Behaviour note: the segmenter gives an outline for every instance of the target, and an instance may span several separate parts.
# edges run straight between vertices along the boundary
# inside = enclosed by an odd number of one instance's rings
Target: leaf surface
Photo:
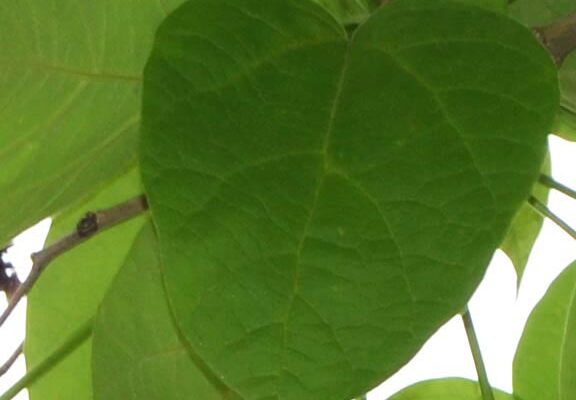
[[[357,29],[350,42],[340,26],[323,9],[308,1],[192,0],[163,22],[145,73],[141,169],[159,239],[168,299],[192,355],[201,359],[228,385],[247,399],[349,399],[365,392],[400,368],[441,324],[461,309],[479,281],[492,254],[502,240],[515,213],[529,193],[544,158],[546,134],[558,104],[555,67],[527,29],[499,14],[449,1],[401,1],[388,4]]]
[[[482,397],[479,384],[477,382],[461,378],[447,378],[445,379],[436,379],[417,383],[404,389],[391,397],[389,400],[482,400]],[[494,400],[514,400],[513,396],[497,389],[493,389]]]
[[[554,133],[568,140],[576,141],[576,51],[573,51],[565,60],[559,71],[559,78],[561,93],[561,103],[560,110],[557,116],[553,130]],[[530,27],[538,27],[548,25],[560,19],[576,12],[576,3],[572,0],[516,0],[509,7],[509,15],[517,19],[521,22]]]
[[[543,217],[537,212],[527,202],[521,206],[512,223],[503,242],[500,247],[507,255],[510,259],[515,269],[517,277],[517,288],[520,285],[527,262],[543,225]],[[537,182],[533,187],[532,193],[537,199],[546,204],[548,199],[549,191],[548,187]],[[542,169],[542,173],[550,176],[551,167],[550,162],[550,156],[548,152]]]
[[[513,379],[514,393],[520,400],[570,400],[576,398],[576,360],[574,356],[576,352],[576,263],[573,263],[554,281],[543,298],[533,310],[526,325],[514,359]]]
[[[3,1],[0,14],[0,46],[2,53],[0,64],[0,155],[2,162],[0,173],[0,190],[3,194],[0,204],[0,246],[22,230],[66,207],[78,206],[132,167],[136,159],[136,145],[140,108],[142,70],[152,45],[153,33],[165,14],[183,1],[179,0],[102,0],[84,1],[62,0]]]
[[[360,23],[369,17],[370,13],[377,7],[376,2],[372,0],[312,0],[324,7],[343,25],[356,24]]]
[[[467,4],[485,8],[489,10],[495,11],[497,12],[506,13],[507,9],[508,0],[457,0],[465,4]]]
[[[119,268],[123,263],[133,241],[143,222],[143,216],[92,237],[85,243],[64,254],[52,262],[43,273],[28,297],[27,322],[25,353],[28,366],[35,366],[54,350],[61,340],[74,332],[88,318],[94,316],[104,294]],[[80,347],[29,389],[31,400],[57,399],[62,400],[92,400],[92,391],[90,361],[91,357],[91,341],[89,340]],[[119,179],[87,202],[54,220],[48,239],[48,243],[55,241],[74,230],[77,223],[86,212],[109,207],[133,197],[141,192],[137,171],[135,169]]]
[[[95,325],[93,341],[93,356],[94,398],[105,400],[186,400],[191,399],[214,400],[232,399],[224,386],[219,388],[217,379],[211,376],[207,377],[205,372],[194,363],[180,340],[172,319],[163,288],[157,249],[157,242],[152,225],[148,223],[143,228],[134,243],[126,262],[112,284],[101,305]]]

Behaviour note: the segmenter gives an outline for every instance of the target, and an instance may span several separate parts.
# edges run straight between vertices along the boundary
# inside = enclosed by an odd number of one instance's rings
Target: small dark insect
[[[0,291],[4,291],[7,297],[10,299],[20,284],[20,282],[16,274],[15,270],[13,266],[10,262],[5,261],[3,257],[10,246],[0,250]]]

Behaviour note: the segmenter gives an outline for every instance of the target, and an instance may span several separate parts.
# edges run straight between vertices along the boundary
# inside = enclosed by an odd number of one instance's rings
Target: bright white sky
[[[543,295],[549,285],[562,270],[576,259],[576,245],[570,237],[551,222],[546,221],[528,264],[520,290],[516,297],[516,277],[512,265],[505,255],[498,251],[495,255],[483,281],[471,301],[470,307],[490,380],[493,386],[511,392],[512,388],[512,363],[515,349],[530,311]],[[369,394],[368,400],[384,400],[402,388],[418,381],[434,378],[459,376],[476,379],[476,374],[462,323],[456,316],[440,329],[427,343],[411,362],[386,382]],[[552,154],[552,174],[557,181],[576,189],[576,144],[552,136],[549,143]],[[9,256],[16,266],[21,277],[30,269],[29,254],[40,249],[50,224],[46,221],[15,239],[15,245],[9,252]],[[4,361],[19,344],[24,334],[25,314],[25,302],[22,303],[12,317],[0,331],[0,364]],[[576,228],[576,201],[552,191],[548,206],[572,226]],[[25,372],[24,357],[20,357],[13,369],[0,380],[0,393],[11,385]],[[26,393],[20,393],[15,400],[28,400]],[[6,305],[3,298],[0,302],[0,309]]]

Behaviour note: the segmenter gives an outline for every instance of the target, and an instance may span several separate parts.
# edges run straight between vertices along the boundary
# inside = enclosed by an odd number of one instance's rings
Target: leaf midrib
[[[91,70],[71,67],[69,66],[50,63],[41,61],[25,60],[12,60],[0,59],[0,66],[1,70],[16,69],[20,70],[25,69],[31,69],[46,73],[58,73],[86,80],[108,80],[125,82],[129,82],[135,84],[141,84],[142,80],[142,76],[116,72],[101,70]]]
[[[327,126],[324,136],[320,153],[322,157],[322,162],[318,171],[318,181],[309,214],[305,222],[301,236],[296,249],[296,261],[294,267],[294,275],[292,292],[283,318],[282,359],[277,375],[276,390],[277,394],[280,395],[280,382],[281,372],[286,369],[286,356],[289,318],[299,291],[299,286],[301,266],[301,256],[317,206],[326,175],[329,169],[327,162],[327,154],[334,127],[337,112],[339,108],[345,81],[350,62],[350,56],[353,43],[353,40],[348,40],[340,73],[339,74],[333,100],[328,117]],[[344,348],[338,340],[337,336],[333,334],[334,340],[344,355],[345,353]],[[331,325],[326,325],[331,329]],[[352,364],[348,361],[351,368]]]

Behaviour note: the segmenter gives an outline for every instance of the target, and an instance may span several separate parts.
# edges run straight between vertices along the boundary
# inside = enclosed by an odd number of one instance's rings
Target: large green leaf
[[[576,2],[573,0],[516,0],[509,6],[509,14],[528,26],[533,27],[538,27],[548,25],[559,19],[571,14],[576,13]],[[576,141],[576,52],[572,52],[566,59],[559,70],[559,74],[561,93],[561,107],[554,126],[553,132],[569,140]]]
[[[554,281],[543,298],[533,311],[529,318],[515,356],[513,374],[514,393],[521,400],[572,400],[576,397],[576,263],[573,263]]]
[[[203,367],[195,365],[181,342],[173,322],[165,296],[160,273],[156,237],[151,224],[146,224],[138,236],[123,268],[115,279],[102,303],[94,329],[93,346],[93,355],[94,399],[99,400],[174,400],[183,399],[216,400],[233,399],[227,389],[214,384],[217,380],[203,372]]]
[[[167,292],[177,321],[193,355],[203,360],[224,382],[247,399],[348,399],[360,395],[401,367],[445,320],[460,310],[479,281],[491,257],[538,174],[545,153],[546,134],[558,105],[556,71],[547,53],[524,27],[498,14],[450,1],[392,1],[357,29],[350,42],[341,27],[321,8],[306,0],[192,0],[163,22],[145,74],[143,114],[142,171],[158,234]]]
[[[26,361],[29,366],[36,365],[52,352],[62,339],[70,335],[88,318],[94,315],[106,290],[126,256],[135,237],[143,222],[143,216],[97,235],[81,245],[63,255],[50,264],[33,289],[28,301],[26,343],[25,347]],[[69,356],[46,376],[30,388],[30,399],[35,400],[57,399],[62,400],[88,400],[92,398],[90,363],[91,346],[89,340]],[[137,171],[133,170],[112,184],[88,202],[60,217],[55,219],[47,242],[56,240],[71,232],[85,212],[108,207],[128,199],[141,192]]]
[[[480,389],[480,387],[477,382],[461,378],[446,378],[444,379],[438,379],[420,382],[404,389],[391,397],[389,400],[483,400]],[[494,400],[514,400],[513,396],[499,390],[493,389]]]
[[[543,218],[541,214],[537,212],[526,202],[520,209],[516,215],[511,225],[503,242],[500,247],[509,257],[515,269],[517,277],[517,286],[520,285],[526,265],[540,231],[543,224]],[[547,203],[549,191],[548,187],[537,182],[534,185],[532,193],[538,199],[542,202]],[[542,174],[550,175],[551,168],[549,152],[542,168]]]
[[[90,197],[133,166],[136,158],[136,143],[139,120],[142,69],[152,45],[153,33],[164,16],[183,0],[92,0],[88,1],[66,0],[30,0],[26,1],[3,1],[0,10],[0,47],[2,51],[0,67],[0,190],[2,197],[0,204],[0,246],[27,227],[65,207],[76,205]]]

